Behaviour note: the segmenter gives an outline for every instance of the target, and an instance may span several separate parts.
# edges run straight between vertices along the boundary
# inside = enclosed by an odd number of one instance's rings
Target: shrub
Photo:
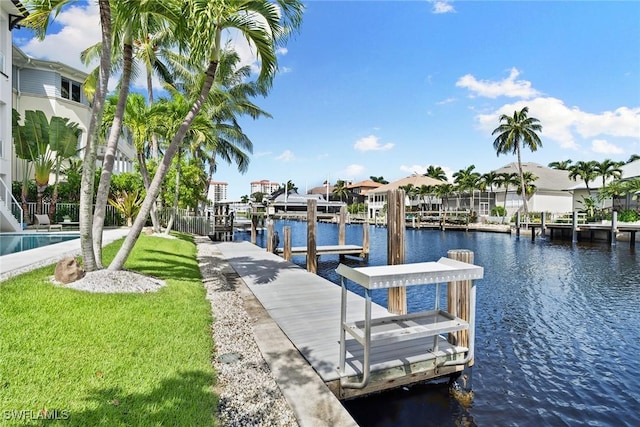
[[[618,213],[618,221],[623,222],[632,222],[639,221],[640,219],[640,215],[636,211],[628,209],[629,210],[624,210]]]
[[[505,210],[503,206],[496,206],[491,209],[491,216],[496,216],[501,217],[505,215]]]

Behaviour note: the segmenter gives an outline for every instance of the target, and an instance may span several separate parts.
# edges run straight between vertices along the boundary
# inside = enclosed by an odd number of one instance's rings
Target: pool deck
[[[79,238],[72,240],[16,253],[0,256],[0,281],[4,281],[13,276],[47,265],[52,264],[67,256],[77,256],[81,254]],[[120,228],[116,229],[105,229],[103,236],[103,244],[107,244],[127,235],[130,230],[127,228]],[[74,234],[79,235],[78,231],[46,233],[40,232],[33,230],[27,230],[18,234],[29,234],[31,233],[39,235],[54,234]]]

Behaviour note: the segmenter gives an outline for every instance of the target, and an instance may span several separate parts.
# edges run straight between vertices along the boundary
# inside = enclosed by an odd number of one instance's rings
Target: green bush
[[[505,215],[505,210],[503,206],[496,206],[491,209],[491,216],[495,216],[502,217]]]
[[[640,216],[637,211],[631,210],[624,210],[618,213],[618,221],[623,222],[631,222],[640,221]]]

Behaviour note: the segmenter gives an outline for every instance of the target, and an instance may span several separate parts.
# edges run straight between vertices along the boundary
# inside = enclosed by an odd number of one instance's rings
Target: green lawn
[[[125,268],[165,279],[168,285],[155,294],[94,294],[56,287],[49,282],[55,266],[45,267],[13,278],[0,284],[0,425],[48,425],[52,421],[35,419],[45,410],[50,418],[67,419],[54,424],[85,426],[194,426],[215,425],[216,396],[213,390],[215,377],[211,362],[213,351],[210,305],[206,299],[196,258],[196,249],[191,237],[183,235],[174,240],[143,236],[139,240]],[[104,247],[105,262],[110,263],[122,241]]]

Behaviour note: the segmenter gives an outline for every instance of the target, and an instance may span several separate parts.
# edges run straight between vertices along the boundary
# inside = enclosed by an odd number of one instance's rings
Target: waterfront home
[[[19,26],[19,22],[28,15],[23,5],[17,0],[0,1],[0,123],[3,123],[0,127],[0,195],[0,231],[21,231],[21,211],[18,203],[11,196],[11,186],[14,178],[12,174],[12,129],[10,125],[12,118],[12,56],[11,49],[12,43],[11,31]]]
[[[445,182],[426,176],[415,174],[387,184],[371,189],[366,193],[367,197],[367,206],[368,204],[367,215],[368,219],[372,219],[384,215],[382,211],[386,204],[387,200],[387,192],[390,190],[395,190],[401,187],[404,187],[410,184],[419,189],[422,185],[431,186],[436,186],[444,184]],[[405,204],[408,206],[418,206],[422,201],[406,196]],[[430,199],[431,209],[439,209],[441,204],[441,200],[435,197]]]

